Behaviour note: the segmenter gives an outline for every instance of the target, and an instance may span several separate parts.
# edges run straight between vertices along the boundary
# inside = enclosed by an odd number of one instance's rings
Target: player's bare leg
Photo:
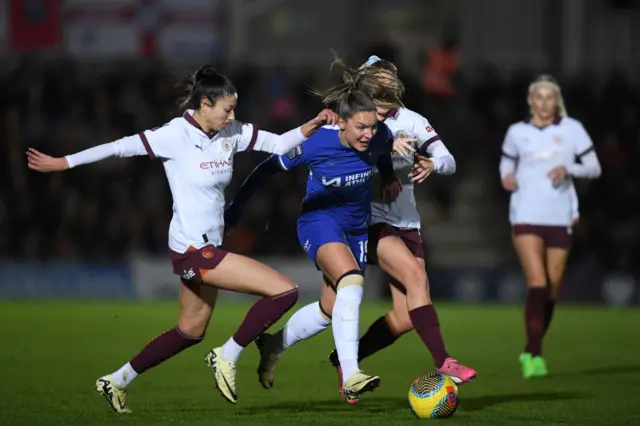
[[[542,356],[542,341],[544,330],[545,307],[548,299],[548,294],[545,264],[545,250],[544,241],[539,236],[531,234],[523,234],[513,237],[513,244],[522,266],[527,284],[527,295],[525,307],[525,323],[527,342],[524,350],[520,357],[522,373],[524,378],[529,378],[546,375],[546,365]]]
[[[334,338],[343,375],[342,392],[343,397],[350,403],[356,403],[362,393],[374,390],[379,384],[379,377],[364,374],[358,367],[358,343],[359,311],[363,293],[364,277],[349,247],[342,243],[328,243],[323,245],[318,249],[316,257],[318,265],[328,280],[332,282],[336,290],[336,297],[333,309],[333,326]]]
[[[248,311],[242,323],[234,335],[221,347],[212,349],[205,357],[205,361],[213,371],[216,384],[221,393],[228,401],[233,403],[237,402],[236,381],[236,362],[244,348],[274,323],[278,321],[297,301],[298,289],[291,279],[271,268],[261,263],[247,257],[229,253],[216,268],[205,272],[203,276],[203,281],[218,288],[262,296]]]
[[[96,382],[96,390],[105,397],[112,410],[119,413],[129,413],[130,409],[126,405],[126,388],[138,375],[151,368],[176,355],[184,350],[201,342],[210,320],[217,296],[218,289],[181,280],[179,296],[180,307],[177,327],[168,330],[152,340],[129,362],[113,373],[99,378]]]
[[[432,304],[429,292],[429,282],[423,259],[415,257],[402,240],[395,236],[387,236],[379,240],[377,248],[377,257],[381,269],[391,277],[399,288],[404,288],[406,295],[404,299],[405,305],[394,304],[394,311],[387,319],[386,324],[399,328],[394,334],[406,328],[407,317],[425,345],[429,350],[438,369],[441,373],[448,375],[457,383],[464,383],[476,377],[476,371],[459,363],[448,355],[441,333],[437,312]],[[364,348],[363,355],[367,354],[368,348]]]

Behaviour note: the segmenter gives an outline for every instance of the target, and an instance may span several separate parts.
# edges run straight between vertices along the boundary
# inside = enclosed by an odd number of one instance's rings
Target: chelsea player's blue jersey
[[[317,215],[329,215],[346,233],[364,229],[369,225],[372,186],[370,181],[379,159],[390,163],[390,152],[393,135],[384,123],[378,121],[376,134],[372,138],[366,151],[361,152],[342,144],[338,138],[338,126],[325,126],[320,129],[301,145],[288,153],[277,157],[282,168],[286,170],[304,164],[310,168],[299,221],[313,220]],[[379,158],[384,155],[388,158]]]

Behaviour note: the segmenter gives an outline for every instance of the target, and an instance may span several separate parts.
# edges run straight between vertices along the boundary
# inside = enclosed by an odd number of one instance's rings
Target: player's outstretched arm
[[[382,197],[385,202],[392,202],[397,198],[402,190],[402,185],[400,181],[397,177],[393,169],[393,164],[391,156],[392,140],[390,140],[388,147],[389,149],[383,152],[379,157],[376,165],[380,174],[381,182]]]
[[[242,184],[238,192],[225,211],[224,221],[227,226],[233,228],[238,225],[244,206],[261,186],[268,181],[271,176],[279,172],[286,171],[282,167],[280,160],[277,155],[271,155],[269,158],[257,166],[249,175]]]
[[[324,125],[333,125],[337,123],[338,119],[338,115],[329,109],[324,109],[316,117],[299,127],[283,134],[279,135],[266,131],[258,131],[257,139],[253,147],[254,150],[266,152],[279,155],[282,155],[301,145],[305,140],[313,135],[318,129]]]
[[[94,163],[112,157],[129,157],[148,154],[141,139],[139,136],[130,136],[110,143],[102,144],[74,154],[56,158],[40,152],[32,147],[27,150],[28,167],[33,170],[45,173],[50,172],[59,172],[84,164]]]

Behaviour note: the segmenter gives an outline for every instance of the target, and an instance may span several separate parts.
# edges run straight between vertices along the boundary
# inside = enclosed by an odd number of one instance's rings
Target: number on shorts
[[[363,240],[365,241],[359,241],[359,262],[360,264],[364,264],[366,262],[367,258],[368,240]]]

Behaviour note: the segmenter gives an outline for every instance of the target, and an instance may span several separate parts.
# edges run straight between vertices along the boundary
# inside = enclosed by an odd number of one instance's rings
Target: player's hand
[[[415,155],[414,165],[413,165],[411,173],[409,175],[414,183],[421,183],[425,180],[430,176],[434,169],[434,164],[432,160],[428,158],[419,155]]]
[[[402,156],[407,157],[415,152],[415,148],[412,145],[419,140],[415,138],[410,138],[405,136],[397,138],[393,142],[392,151]]]
[[[314,118],[306,123],[301,127],[301,131],[306,138],[308,138],[316,132],[321,126],[326,125],[335,125],[338,121],[338,115],[330,109],[324,109]]]
[[[552,181],[554,185],[558,185],[559,184],[566,178],[568,174],[568,169],[564,166],[557,166],[552,169],[547,175]]]
[[[402,184],[398,178],[394,176],[393,178],[386,180],[388,181],[383,181],[381,189],[382,191],[382,198],[384,202],[389,203],[395,201],[403,189]]]
[[[506,175],[504,179],[502,179],[502,185],[505,190],[512,192],[516,190],[517,188],[517,182],[515,178],[515,174],[513,173],[508,173],[510,174]]]
[[[323,109],[318,115],[315,119],[319,126],[326,125],[333,125],[337,124],[339,116],[335,112],[330,109]]]
[[[30,147],[27,152],[28,163],[28,167],[33,170],[45,173],[52,172],[58,172],[66,170],[69,168],[69,164],[65,158],[55,158],[42,153]]]

